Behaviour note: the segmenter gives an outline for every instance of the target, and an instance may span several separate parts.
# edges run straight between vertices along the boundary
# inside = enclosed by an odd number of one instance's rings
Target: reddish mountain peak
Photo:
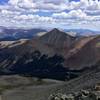
[[[39,40],[41,43],[48,44],[55,47],[56,48],[60,48],[61,49],[66,47],[66,48],[70,46],[71,46],[72,42],[76,39],[62,31],[59,30],[55,28],[54,29],[48,32],[44,35],[39,38]]]

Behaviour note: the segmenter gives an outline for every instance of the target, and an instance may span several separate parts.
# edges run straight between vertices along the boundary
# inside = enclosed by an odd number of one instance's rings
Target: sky
[[[70,29],[87,29],[96,30],[100,31],[100,0],[0,0],[0,26],[10,27],[17,28],[53,28]]]

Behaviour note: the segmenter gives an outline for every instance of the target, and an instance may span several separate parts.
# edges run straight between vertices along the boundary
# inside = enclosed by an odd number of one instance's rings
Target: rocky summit
[[[97,84],[93,86],[95,87],[88,88],[87,90],[85,89],[83,89],[77,92],[74,92],[69,94],[63,93],[65,94],[59,93],[55,94],[51,94],[48,99],[49,100],[100,100],[100,83]]]

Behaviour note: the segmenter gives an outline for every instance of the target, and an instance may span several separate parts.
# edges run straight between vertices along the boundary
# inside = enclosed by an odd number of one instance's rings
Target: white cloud
[[[1,14],[4,15],[18,15],[22,12],[16,12],[18,11],[14,12],[9,10],[3,9],[5,10],[1,10]]]
[[[54,13],[52,16],[55,18],[59,18],[64,19],[62,18],[67,19],[77,19],[78,18],[83,19],[87,17],[86,13],[82,12],[83,11],[79,9],[77,10],[73,10],[68,13],[64,12],[58,13]]]
[[[8,3],[10,5],[16,7],[14,6],[21,8],[29,9],[30,8],[34,9],[38,9],[42,11],[44,10],[45,11],[61,11],[66,9],[66,5],[68,2],[68,0],[9,0]]]
[[[67,0],[43,0],[45,4],[46,3],[52,3],[56,5],[58,5],[63,3],[67,3],[69,1]]]
[[[20,15],[16,16],[13,18],[14,20],[25,21],[26,19],[26,23],[28,21],[34,21],[36,23],[42,23],[40,22],[45,23],[54,23],[56,21],[51,17],[46,17],[42,16],[42,17],[38,15],[35,15],[30,14],[26,15]]]
[[[100,1],[96,0],[95,1],[89,0],[81,0],[78,2],[74,2],[76,1],[68,2],[71,0],[9,0],[7,4],[3,5],[0,5],[0,25],[9,26],[21,27],[22,26],[28,27],[45,26],[45,27],[50,25],[52,27],[58,26],[59,27],[63,27],[67,25],[71,27],[75,27],[82,26],[83,24],[84,28],[86,26],[92,27],[91,25],[97,29],[97,28],[100,29],[97,26],[97,22],[99,26],[100,24]],[[46,14],[47,12],[46,16],[42,14],[45,12]],[[39,15],[39,12],[41,12],[43,13]],[[50,13],[52,14],[47,14]],[[59,26],[58,24],[59,22]]]
[[[9,0],[8,3],[15,6],[16,5],[18,4],[19,0]]]
[[[32,0],[9,0],[8,4],[9,4],[13,6],[17,6],[23,8],[34,8],[36,6],[35,2],[34,4]]]

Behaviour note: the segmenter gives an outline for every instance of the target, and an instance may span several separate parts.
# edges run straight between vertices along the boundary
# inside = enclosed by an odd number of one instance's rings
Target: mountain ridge
[[[65,75],[66,77],[66,72],[69,71],[71,71],[72,72],[71,77],[75,77],[80,74],[78,73],[82,71],[83,71],[89,68],[93,65],[98,61],[100,60],[100,48],[99,44],[100,40],[100,36],[99,35],[95,36],[91,36],[78,38],[70,36],[63,32],[58,30],[59,29],[55,29],[48,32],[42,36],[41,36],[28,40],[17,41],[13,43],[10,45],[8,45],[3,48],[0,45],[0,67],[3,71],[3,69],[9,72],[10,71],[15,73],[16,71],[16,70],[24,72],[24,71],[28,73],[32,73],[32,70],[29,69],[29,65],[31,69],[32,68],[34,73],[36,65],[37,66],[39,67],[37,67],[39,71],[38,75],[42,71],[40,67],[39,66],[43,67],[43,73],[45,73],[44,76],[48,76],[46,74],[50,72],[50,76],[53,72],[55,77],[56,76],[56,72],[59,74]],[[54,66],[55,66],[55,71],[51,68]],[[59,70],[63,70],[63,74],[59,71]],[[57,71],[57,66],[60,69],[58,70]],[[34,65],[35,63],[37,64],[35,65]],[[76,74],[77,72],[77,75],[74,74]],[[34,62],[35,60],[36,62]]]

